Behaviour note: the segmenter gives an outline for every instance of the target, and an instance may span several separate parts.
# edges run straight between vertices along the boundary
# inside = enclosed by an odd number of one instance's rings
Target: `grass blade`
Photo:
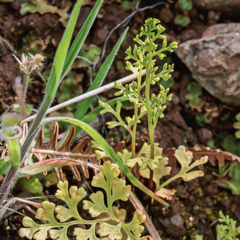
[[[41,173],[45,171],[48,171],[56,167],[67,166],[79,165],[84,164],[92,168],[97,169],[98,169],[98,167],[91,163],[79,160],[67,158],[57,158],[55,159],[48,159],[44,161],[35,163],[27,166],[22,169],[21,170],[18,176],[18,180],[20,178],[26,177],[30,175],[35,175]]]
[[[92,10],[89,15],[78,34],[73,43],[67,55],[66,60],[64,64],[61,76],[61,80],[63,79],[74,61],[80,50],[91,28],[99,10],[103,0],[98,0]]]
[[[61,79],[63,68],[65,64],[65,61],[69,47],[71,39],[80,10],[83,0],[78,0],[74,7],[74,8],[68,23],[63,36],[57,49],[57,51],[54,60],[53,65],[46,88],[46,94],[47,94],[52,98],[54,98],[57,88]]]
[[[83,0],[78,0],[75,5],[62,38],[58,47],[57,50],[53,64],[53,65],[45,91],[46,94],[38,112],[38,113],[32,124],[27,137],[21,150],[21,158],[23,159],[34,137],[34,133],[38,127],[42,119],[45,115],[47,110],[52,102],[54,97],[56,93],[57,88],[61,79],[60,79],[63,67],[72,36],[74,29]]]

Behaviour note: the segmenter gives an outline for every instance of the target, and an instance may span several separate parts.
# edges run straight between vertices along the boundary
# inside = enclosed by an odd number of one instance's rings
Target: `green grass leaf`
[[[52,102],[57,90],[57,88],[60,83],[62,79],[62,72],[65,60],[70,43],[73,32],[77,19],[83,0],[78,0],[76,4],[75,5],[68,23],[62,38],[58,47],[57,50],[49,78],[45,91],[46,94],[38,112],[38,113],[32,124],[28,135],[22,148],[21,154],[23,158],[24,157],[32,141],[34,131],[37,129],[42,119],[45,115],[47,110]]]
[[[74,7],[74,8],[69,21],[66,28],[63,36],[59,44],[54,60],[52,69],[50,74],[48,83],[46,87],[46,94],[49,94],[51,98],[54,98],[57,88],[62,78],[62,74],[65,64],[66,66],[65,61],[67,54],[71,39],[75,26],[78,16],[83,0],[78,0]]]
[[[75,59],[83,45],[84,42],[91,28],[99,10],[103,0],[98,0],[92,10],[85,22],[74,41],[67,55],[62,71],[61,76],[61,80],[62,80],[68,71]]]
[[[58,87],[68,70],[75,58],[73,57],[79,52],[73,53],[76,49],[77,42],[75,44],[76,38],[67,55],[67,53],[71,40],[73,32],[78,16],[83,0],[78,0],[75,5],[68,23],[63,36],[58,47],[55,57],[53,65],[49,78],[48,83],[45,90],[46,94],[38,112],[38,113],[32,124],[27,137],[21,150],[21,162],[25,156],[34,137],[34,133],[39,126],[42,119],[45,115],[47,110],[51,104],[56,93]],[[84,33],[83,38],[88,32],[89,30],[84,24],[83,28],[80,32]],[[77,39],[81,37],[78,33]]]

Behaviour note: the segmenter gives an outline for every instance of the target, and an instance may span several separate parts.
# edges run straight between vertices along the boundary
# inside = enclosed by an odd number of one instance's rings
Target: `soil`
[[[20,58],[22,52],[39,51],[46,56],[43,69],[33,74],[27,97],[27,102],[37,109],[42,100],[46,83],[46,77],[49,73],[56,48],[64,31],[64,27],[57,13],[53,12],[20,14],[21,4],[28,1],[20,0],[5,3],[0,0],[0,35],[2,39],[0,43],[0,113],[8,110],[13,103],[17,101],[17,97],[14,88],[16,76],[22,76],[12,55],[13,54]],[[188,92],[187,87],[193,80],[190,72],[174,53],[167,58],[175,64],[175,71],[172,76],[175,81],[170,90],[173,94],[172,101],[167,103],[167,107],[164,118],[159,121],[155,133],[155,141],[165,150],[183,145],[189,148],[196,146],[202,147],[209,146],[216,148],[222,148],[235,154],[240,154],[239,142],[228,135],[234,136],[234,128],[235,116],[240,109],[222,102],[203,90],[200,98],[205,104],[200,110],[191,106],[186,96]],[[221,210],[237,221],[238,226],[240,222],[240,204],[238,195],[233,195],[231,190],[220,187],[220,182],[224,179],[219,179],[211,173],[219,172],[217,160],[215,166],[208,162],[203,168],[205,176],[188,182],[177,180],[171,184],[171,188],[175,188],[177,191],[172,201],[168,201],[170,207],[164,207],[156,202],[148,210],[151,218],[162,239],[194,239],[195,234],[204,235],[204,239],[216,239],[216,228],[219,211]],[[148,17],[159,18],[166,29],[169,43],[174,40],[180,43],[189,40],[201,37],[202,33],[207,27],[217,23],[240,22],[240,16],[235,14],[231,15],[227,13],[201,9],[195,6],[190,10],[183,13],[189,16],[190,24],[184,27],[174,24],[174,17],[181,13],[177,5],[177,1],[169,1],[159,6],[136,13],[128,24],[129,30],[126,39],[123,43],[103,85],[130,74],[124,68],[125,50],[129,45],[133,46],[133,38]],[[102,49],[109,32],[118,24],[131,14],[133,9],[125,10],[121,5],[121,1],[109,1],[102,6],[101,11],[92,28],[86,41],[87,44],[94,44]],[[2,221],[0,228],[0,239],[23,239],[18,236],[18,230],[21,225],[22,215],[14,214]],[[84,1],[84,5],[81,10],[74,34],[76,37],[77,31],[81,28],[95,1]],[[87,67],[75,67],[71,70],[77,74],[82,74],[82,80],[76,83],[85,92],[89,85],[89,76]],[[142,123],[138,130],[137,141],[138,146],[149,140],[147,130],[147,118],[143,118]],[[122,33],[125,28],[119,27],[110,37],[106,49],[104,60]],[[219,112],[208,121],[199,120],[200,113],[206,117],[206,105],[211,112]],[[65,8],[66,1],[56,0],[48,3],[61,9]],[[129,144],[124,133],[117,136],[116,131],[111,131],[107,134],[115,136],[115,140],[125,140]],[[111,90],[99,96],[104,100],[112,99],[115,91]],[[176,174],[179,170],[179,165],[173,164],[172,174]],[[45,188],[45,193],[54,194],[54,188]],[[64,109],[57,114],[69,114],[69,109]],[[145,203],[143,194],[137,191],[139,198]],[[146,7],[146,1],[141,1],[139,7]],[[154,4],[159,1],[147,1],[147,5]],[[33,217],[31,213],[21,209],[20,211]],[[95,67],[95,73],[99,70],[100,64]],[[156,87],[151,91],[156,92],[160,89]],[[97,101],[94,102],[93,107],[97,106]],[[58,104],[59,98],[53,103]],[[128,114],[126,109],[123,114]]]

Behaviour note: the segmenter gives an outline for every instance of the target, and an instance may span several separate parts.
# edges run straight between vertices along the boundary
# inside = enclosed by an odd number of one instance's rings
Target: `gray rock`
[[[184,223],[180,215],[178,214],[176,214],[171,217],[163,219],[159,219],[162,224],[163,224],[166,229],[167,233],[174,237],[179,237],[185,235],[187,231],[186,230],[184,226]]]
[[[199,7],[205,10],[210,10],[224,12],[230,12],[234,11],[236,12],[240,10],[240,1],[238,0],[193,0],[193,3],[195,7]]]
[[[240,23],[231,23],[227,24],[217,24],[212,26],[205,30],[201,39],[187,41],[179,45],[179,47],[175,51],[179,58],[185,63],[192,73],[194,78],[210,93],[217,98],[226,103],[240,106]]]

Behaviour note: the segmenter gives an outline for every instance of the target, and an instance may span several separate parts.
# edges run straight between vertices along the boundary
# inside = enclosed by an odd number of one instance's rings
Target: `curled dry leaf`
[[[91,146],[90,141],[90,137],[88,136],[83,137],[73,149],[71,149],[71,145],[75,134],[75,127],[72,127],[69,132],[68,136],[60,147],[56,146],[58,142],[59,128],[57,121],[54,125],[51,136],[45,147],[43,142],[44,136],[44,126],[38,136],[36,140],[37,144],[35,146],[31,151],[31,152],[40,162],[50,158],[52,159],[57,158],[66,157],[80,160],[93,163],[93,164],[100,165],[101,161],[97,160],[97,154],[96,156],[95,151]],[[81,181],[81,176],[77,166],[69,166],[70,170],[71,170],[78,181]],[[56,167],[55,170],[59,181],[63,181],[63,172],[62,167]],[[85,178],[89,179],[89,173],[87,165],[80,165],[83,172]],[[124,142],[120,142],[114,149],[116,151],[121,151],[124,146]],[[94,170],[95,174],[97,174],[97,170]],[[110,145],[112,140],[110,140],[109,143]],[[108,159],[103,159],[106,160]],[[43,173],[46,174],[48,173]]]
[[[208,156],[209,161],[211,165],[215,166],[216,165],[215,161],[217,158],[217,160],[223,167],[225,164],[225,160],[232,161],[240,163],[240,157],[237,156],[228,152],[220,150],[221,149],[215,149],[213,150],[208,147],[207,147],[200,149],[196,147],[194,147],[189,149],[193,154],[193,160],[201,158],[203,156]],[[175,167],[176,165],[176,159],[174,155],[175,151],[175,148],[169,148],[171,149],[167,149],[163,154],[164,157],[168,157],[169,159],[169,164],[171,167]],[[202,169],[202,166],[197,166],[201,169]]]
[[[75,127],[72,127],[66,139],[59,149],[57,148],[57,144],[59,131],[59,127],[57,121],[54,125],[51,136],[45,148],[43,143],[44,135],[44,126],[38,136],[36,140],[37,142],[36,146],[31,151],[36,157],[39,161],[43,161],[49,158],[58,158],[63,156],[75,159],[79,159],[85,161],[89,161],[95,164],[99,165],[96,159],[96,155],[91,152],[91,148],[87,147],[85,151],[83,149],[87,146],[89,137],[86,137],[75,146],[73,150],[71,150],[71,143],[73,139],[75,132]],[[70,166],[70,168],[77,180],[80,181],[81,177],[77,166]],[[55,171],[60,182],[63,180],[63,174],[62,167],[57,167],[59,168],[55,168]],[[82,169],[84,173],[85,177],[89,177],[88,171],[86,170],[86,166],[81,165]]]

